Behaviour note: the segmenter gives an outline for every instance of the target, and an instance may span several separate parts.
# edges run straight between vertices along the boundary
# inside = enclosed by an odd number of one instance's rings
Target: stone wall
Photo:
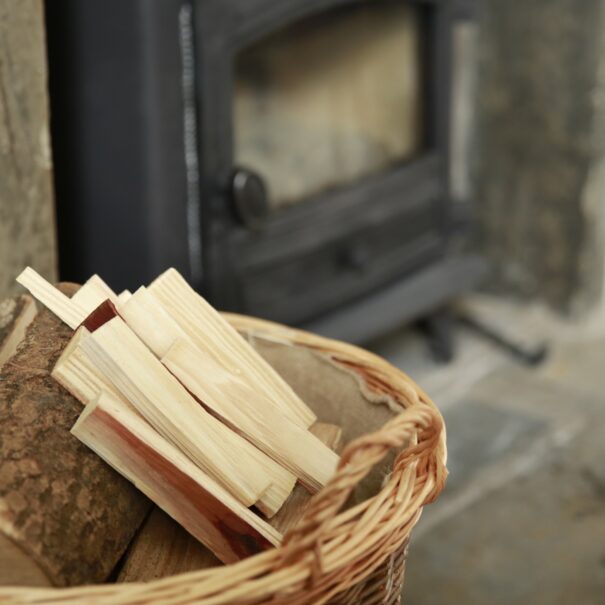
[[[543,297],[554,307],[566,311],[582,311],[602,301],[605,260],[605,0],[528,0],[521,2],[506,0],[480,0],[479,4],[479,79],[477,105],[476,199],[479,215],[481,246],[493,264],[492,286],[524,295]]]
[[[47,77],[43,6],[41,0],[0,0],[0,299],[20,289],[13,279],[25,265],[30,265],[51,280],[56,277],[56,252],[48,120]]]

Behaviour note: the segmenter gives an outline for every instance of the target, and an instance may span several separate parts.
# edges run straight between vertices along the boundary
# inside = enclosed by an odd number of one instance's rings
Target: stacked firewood
[[[51,369],[51,376],[83,405],[70,433],[135,486],[225,564],[279,545],[283,534],[301,515],[307,500],[330,480],[340,459],[334,451],[340,432],[336,426],[318,424],[315,414],[244,338],[172,268],[145,287],[116,294],[97,276],[92,277],[70,297],[28,268],[18,278],[18,282],[74,332]],[[160,511],[151,516],[157,519],[155,531],[167,520]]]

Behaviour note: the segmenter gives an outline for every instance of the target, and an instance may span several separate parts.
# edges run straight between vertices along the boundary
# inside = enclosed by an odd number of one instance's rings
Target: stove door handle
[[[234,170],[231,181],[231,193],[234,211],[240,222],[248,228],[252,230],[258,230],[262,228],[266,221],[269,215],[269,204],[267,190],[263,178],[255,172],[246,168],[240,167]]]

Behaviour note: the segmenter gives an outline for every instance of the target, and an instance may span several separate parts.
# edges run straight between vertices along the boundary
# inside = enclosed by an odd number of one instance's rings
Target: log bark
[[[73,332],[45,308],[35,318],[17,352],[0,370],[0,540],[0,583],[22,585],[54,585],[61,586],[100,582],[108,577],[150,508],[150,503],[139,491],[69,433],[82,409],[82,405],[50,376],[50,372]],[[61,290],[70,295],[76,290],[76,286],[63,285]]]

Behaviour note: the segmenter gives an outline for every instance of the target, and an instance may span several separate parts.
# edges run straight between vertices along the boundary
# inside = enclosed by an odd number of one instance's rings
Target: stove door
[[[320,196],[327,191],[355,183],[366,177],[391,169],[419,156],[427,146],[425,120],[426,25],[420,6],[404,2],[371,2],[335,8],[282,28],[238,52],[235,60],[233,112],[233,155],[236,166],[245,168],[263,180],[270,212],[276,212]]]

